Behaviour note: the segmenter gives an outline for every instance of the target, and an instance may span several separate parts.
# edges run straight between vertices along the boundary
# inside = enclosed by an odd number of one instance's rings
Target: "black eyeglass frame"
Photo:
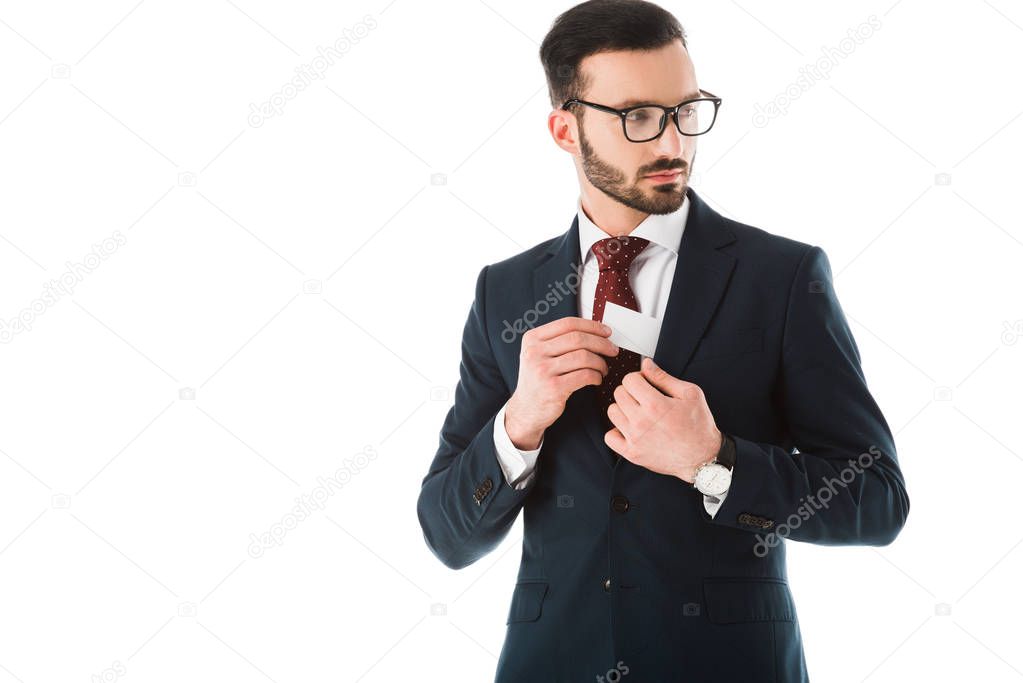
[[[560,108],[566,111],[571,104],[580,104],[594,108],[601,111],[618,115],[621,121],[624,136],[631,142],[642,143],[657,139],[665,130],[668,118],[670,116],[681,135],[688,136],[697,136],[705,134],[710,131],[716,121],[717,116],[722,99],[705,90],[699,90],[703,97],[686,100],[672,107],[655,104],[639,104],[623,109],[619,109],[575,98],[568,99]],[[655,107],[663,110],[665,114],[661,119],[661,128],[654,136],[641,140],[634,140],[627,135],[626,116],[636,109]],[[707,129],[700,133],[689,133],[683,132],[679,123],[677,114],[681,107],[700,101],[711,101],[714,105],[714,115]]]

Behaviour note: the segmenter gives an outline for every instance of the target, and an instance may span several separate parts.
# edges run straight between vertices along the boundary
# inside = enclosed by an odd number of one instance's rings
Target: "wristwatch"
[[[718,453],[714,459],[699,466],[695,473],[693,486],[704,495],[718,497],[727,492],[730,485],[735,459],[735,440],[729,435],[722,432],[722,443]]]

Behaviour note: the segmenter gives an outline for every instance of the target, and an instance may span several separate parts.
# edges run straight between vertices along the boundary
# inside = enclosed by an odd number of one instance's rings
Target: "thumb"
[[[660,390],[667,395],[678,398],[684,398],[684,388],[688,383],[672,376],[654,362],[652,358],[648,357],[644,357],[641,366],[641,371],[643,375],[652,385]]]

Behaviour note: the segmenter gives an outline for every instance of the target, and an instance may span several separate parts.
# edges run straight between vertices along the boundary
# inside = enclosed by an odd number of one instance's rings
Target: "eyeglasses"
[[[721,99],[701,88],[700,92],[703,97],[684,101],[673,107],[651,104],[642,104],[622,109],[618,109],[575,98],[567,100],[561,108],[567,110],[571,104],[582,104],[620,117],[625,136],[629,141],[638,143],[650,141],[661,136],[670,115],[681,135],[689,136],[701,135],[709,131],[715,122]]]

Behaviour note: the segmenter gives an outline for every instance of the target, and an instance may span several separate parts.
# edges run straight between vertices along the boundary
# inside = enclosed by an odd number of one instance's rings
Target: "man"
[[[721,100],[699,88],[682,27],[670,13],[642,0],[590,0],[558,16],[540,50],[554,108],[547,121],[555,143],[573,157],[581,187],[577,215],[566,233],[480,271],[463,338],[459,385],[418,500],[418,517],[430,550],[449,568],[464,568],[499,545],[521,510],[525,519],[522,555],[496,674],[497,682],[623,680],[646,682],[808,681],[795,607],[787,581],[784,539],[824,544],[891,544],[904,524],[910,508],[890,429],[867,388],[857,347],[833,289],[830,265],[824,250],[724,218],[688,186],[698,136],[711,130]],[[602,318],[615,304],[660,321],[653,360],[611,342]]]

